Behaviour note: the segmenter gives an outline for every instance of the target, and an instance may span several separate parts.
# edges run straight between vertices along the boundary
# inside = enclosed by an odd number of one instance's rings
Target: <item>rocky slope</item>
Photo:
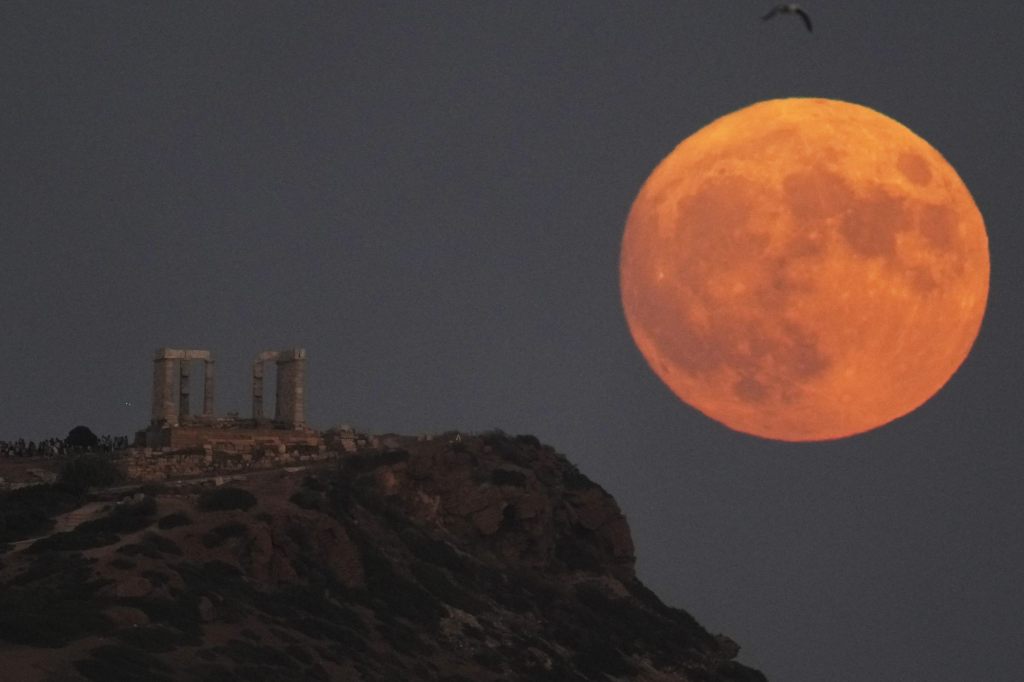
[[[267,472],[221,486],[152,487],[93,500],[73,525],[64,516],[56,528],[75,527],[29,543],[9,544],[0,556],[0,660],[8,680],[200,680],[505,681],[639,680],[693,682],[757,682],[764,676],[735,662],[738,646],[726,637],[710,635],[685,612],[665,606],[636,579],[630,529],[613,499],[560,455],[529,436],[510,437],[498,432],[470,438],[452,434],[422,443],[408,438],[392,449],[350,456],[316,470]],[[0,510],[13,520],[27,505],[23,497],[0,499]]]

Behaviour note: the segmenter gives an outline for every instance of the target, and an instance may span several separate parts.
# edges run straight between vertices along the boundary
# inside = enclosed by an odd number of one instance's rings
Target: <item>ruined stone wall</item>
[[[310,464],[340,457],[340,453],[323,449],[279,451],[256,449],[246,452],[233,452],[215,451],[209,448],[204,450],[165,453],[141,451],[114,460],[131,481],[161,481],[180,478],[211,476]]]
[[[137,448],[108,455],[131,482],[163,481],[181,478],[211,477],[324,462],[369,449],[392,448],[413,443],[418,439],[391,435],[379,437],[349,432],[332,432],[326,441],[315,435],[297,436],[292,432],[280,432],[285,437],[280,441],[265,430],[239,431],[217,430],[218,434],[230,434],[236,438],[202,442],[198,445],[175,449]],[[0,461],[0,491],[54,482],[65,459],[49,457]],[[185,438],[209,437],[211,430],[199,427],[193,430],[182,428],[172,430],[183,433]]]
[[[193,448],[201,448],[209,444],[216,450],[239,451],[255,448],[280,449],[283,445],[287,450],[299,447],[317,447],[321,441],[317,433],[311,432],[263,429],[224,429],[199,426],[193,427],[186,426],[159,431],[159,447],[166,447],[175,450]]]
[[[180,428],[172,431],[182,432],[184,438],[206,439],[200,445],[172,450],[136,449],[116,460],[129,479],[135,481],[159,481],[182,478],[237,474],[242,472],[304,465],[336,459],[368,448],[375,449],[391,444],[378,438],[352,432],[332,433],[326,441],[319,434],[283,431],[243,430],[217,431],[230,438],[210,440],[211,430],[199,427],[189,436],[190,429]]]

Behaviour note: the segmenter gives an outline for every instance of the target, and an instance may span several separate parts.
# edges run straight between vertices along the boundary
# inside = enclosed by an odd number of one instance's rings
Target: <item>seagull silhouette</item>
[[[801,18],[809,32],[812,32],[812,23],[809,16],[799,5],[793,4],[779,4],[772,9],[767,14],[762,17],[762,20],[768,20],[780,14],[793,14],[797,15]]]

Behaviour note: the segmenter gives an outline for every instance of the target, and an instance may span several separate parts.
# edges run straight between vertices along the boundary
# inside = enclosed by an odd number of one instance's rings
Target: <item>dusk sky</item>
[[[1024,669],[1024,416],[1022,261],[1024,257],[1024,3],[1000,2],[803,2],[815,25],[810,34],[793,15],[760,21],[772,3],[748,0],[344,2],[30,2],[0,4],[0,439],[59,437],[79,423],[99,433],[130,434],[149,422],[153,350],[162,346],[209,349],[217,356],[218,412],[248,412],[249,363],[262,350],[302,346],[309,353],[307,418],[318,429],[345,423],[370,432],[504,431],[534,434],[563,453],[616,497],[632,526],[641,579],[665,600],[742,644],[740,659],[776,682],[1014,682]],[[837,442],[795,444],[769,441],[731,431],[679,401],[650,370],[630,337],[619,298],[619,252],[626,215],[644,179],[677,143],[714,119],[759,100],[802,96],[834,98],[869,106],[903,123],[938,149],[965,181],[987,223],[992,269],[988,310],[972,354],[941,392],[920,409],[878,430]]]

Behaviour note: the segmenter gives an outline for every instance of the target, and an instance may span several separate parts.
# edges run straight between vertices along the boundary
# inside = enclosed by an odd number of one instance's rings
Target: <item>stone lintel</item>
[[[292,348],[277,352],[277,357],[276,359],[278,363],[298,361],[306,359],[306,351],[302,348]]]
[[[207,350],[193,349],[177,349],[165,347],[156,350],[154,360],[163,360],[167,359],[172,360],[199,361],[211,362],[213,359],[212,353]]]

